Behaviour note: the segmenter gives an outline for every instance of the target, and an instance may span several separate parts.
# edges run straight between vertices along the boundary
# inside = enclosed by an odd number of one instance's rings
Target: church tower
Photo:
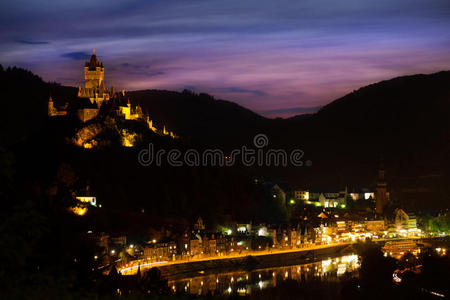
[[[376,213],[380,215],[382,215],[385,207],[387,204],[389,200],[389,195],[387,191],[387,184],[385,180],[385,175],[384,164],[382,161],[380,164],[380,168],[378,174],[378,178],[376,188]]]

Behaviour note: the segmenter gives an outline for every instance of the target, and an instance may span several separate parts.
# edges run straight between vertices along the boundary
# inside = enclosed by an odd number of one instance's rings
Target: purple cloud
[[[220,98],[233,100],[246,107],[268,116],[288,116],[302,112],[299,108],[311,108],[321,106],[361,86],[396,76],[418,73],[428,73],[450,68],[449,36],[450,20],[450,2],[442,0],[433,1],[411,0],[373,0],[363,1],[343,0],[338,3],[330,0],[278,1],[263,0],[231,1],[208,0],[186,1],[147,1],[141,0],[105,1],[70,1],[58,2],[43,0],[38,3],[24,3],[10,0],[0,2],[0,62],[4,65],[17,65],[29,68],[47,80],[63,79],[61,83],[75,85],[82,84],[82,60],[87,59],[93,47],[104,64],[107,83],[127,90],[154,88],[181,90],[187,86],[195,87],[195,92],[206,92]],[[68,78],[81,78],[74,83]],[[46,41],[46,44],[25,41]]]
[[[70,53],[65,53],[61,55],[61,57],[68,58],[75,60],[86,60],[90,58],[90,54],[86,52],[68,52]]]
[[[49,44],[49,42],[43,41],[38,41],[22,40],[18,40],[17,43],[31,45],[44,45]]]

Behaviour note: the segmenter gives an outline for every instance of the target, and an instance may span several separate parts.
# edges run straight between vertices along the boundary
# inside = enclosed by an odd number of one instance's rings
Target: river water
[[[358,256],[353,254],[343,256],[327,258],[311,263],[295,265],[265,268],[248,271],[243,270],[211,273],[199,272],[180,278],[169,280],[169,287],[176,293],[182,292],[201,295],[208,294],[219,295],[236,294],[244,296],[269,288],[274,288],[283,281],[292,280],[302,283],[307,283],[313,281],[339,282],[340,278],[345,275],[355,277],[360,266]]]

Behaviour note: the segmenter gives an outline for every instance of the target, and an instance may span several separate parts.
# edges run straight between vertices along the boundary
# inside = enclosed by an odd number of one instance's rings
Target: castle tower
[[[83,122],[85,122],[96,117],[104,101],[108,101],[110,98],[110,93],[105,86],[104,79],[104,69],[103,64],[98,59],[95,53],[95,47],[93,53],[90,58],[90,60],[86,62],[84,68],[85,86],[78,89],[78,98],[88,98],[90,102],[90,105],[84,105],[85,107],[77,111],[79,119]]]
[[[382,161],[380,164],[380,168],[378,173],[378,177],[376,189],[376,213],[380,215],[382,215],[385,207],[389,201],[387,189],[387,184],[385,180],[385,175],[384,164]]]
[[[95,48],[93,49],[93,53],[91,56],[90,61],[85,63],[84,71],[85,75],[85,88],[94,88],[94,89],[102,87],[104,88],[104,69],[103,64],[99,62],[95,53]]]
[[[54,116],[55,110],[54,104],[51,96],[49,97],[48,106],[48,116]]]
[[[51,95],[50,95],[48,103],[48,115],[49,117],[66,116],[67,114],[67,109],[68,105],[66,102],[66,104],[63,108],[59,108],[59,109],[54,106],[54,103],[52,98]]]

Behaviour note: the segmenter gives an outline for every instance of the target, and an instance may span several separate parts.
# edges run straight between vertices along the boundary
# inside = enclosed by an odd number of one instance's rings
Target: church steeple
[[[376,188],[376,213],[380,215],[383,214],[384,209],[387,204],[389,200],[389,195],[387,191],[387,184],[385,180],[385,172],[384,163],[383,159],[381,159],[378,174],[378,176]]]

